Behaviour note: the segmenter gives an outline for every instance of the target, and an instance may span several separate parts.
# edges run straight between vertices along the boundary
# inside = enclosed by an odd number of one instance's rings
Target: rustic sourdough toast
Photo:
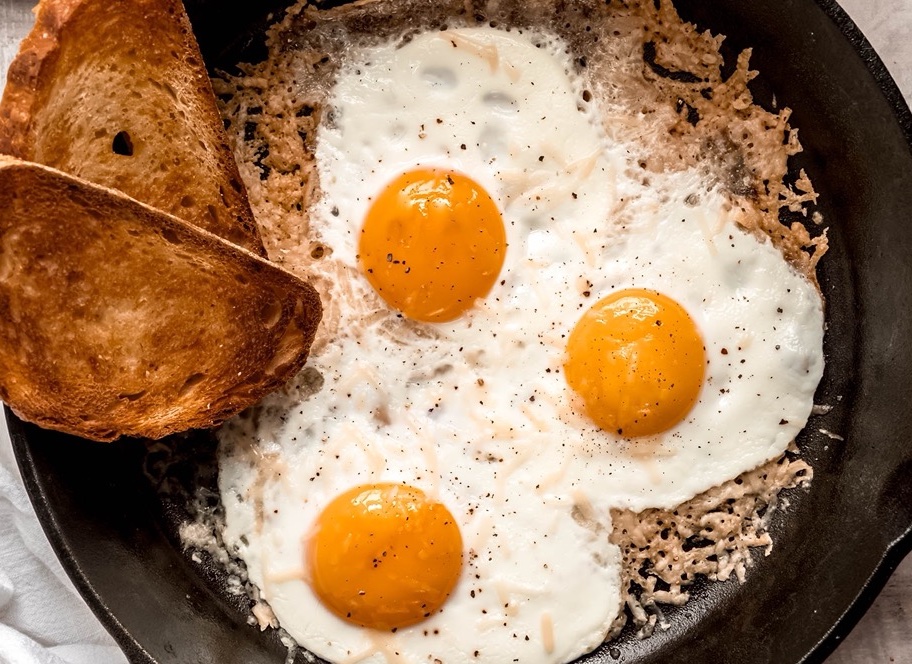
[[[21,417],[42,426],[105,442],[124,435],[158,438],[182,430],[215,426],[285,383],[303,366],[321,315],[320,297],[308,283],[246,250],[112,190],[96,186],[50,168],[0,156],[0,397]]]
[[[261,255],[265,254],[242,181],[230,150],[205,66],[181,0],[40,0],[35,25],[10,67],[0,109],[0,152],[46,165],[116,190],[176,216]]]

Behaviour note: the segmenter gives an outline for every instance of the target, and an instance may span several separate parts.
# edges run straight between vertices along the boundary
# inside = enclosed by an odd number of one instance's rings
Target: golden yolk
[[[362,269],[370,283],[389,305],[412,319],[425,322],[445,322],[455,319],[472,306],[476,299],[485,297],[495,283],[503,264],[506,246],[504,225],[496,204],[482,187],[466,176],[455,172],[419,169],[401,175],[383,190],[370,207],[360,235],[359,256]]]
[[[323,603],[341,619],[365,627],[387,630],[411,625],[428,617],[442,606],[458,580],[462,565],[462,537],[453,516],[445,506],[428,498],[420,489],[392,483],[380,483],[356,487],[338,496],[321,512],[308,544],[308,568],[312,587]]]
[[[630,289],[617,292],[601,300],[588,310],[576,325],[567,343],[567,359],[564,366],[567,383],[583,398],[586,412],[601,428],[628,437],[651,435],[665,431],[681,421],[695,404],[702,385],[706,362],[703,341],[692,319],[677,302],[656,292],[639,289]]]

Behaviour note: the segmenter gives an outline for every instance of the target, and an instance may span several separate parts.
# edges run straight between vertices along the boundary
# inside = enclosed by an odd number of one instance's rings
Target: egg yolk
[[[424,322],[446,322],[458,317],[489,293],[502,268],[506,246],[504,224],[496,204],[482,187],[465,175],[451,171],[418,169],[402,174],[383,190],[370,207],[360,234],[359,258],[362,269],[370,283],[387,303],[410,318]]]
[[[703,381],[706,361],[702,338],[693,321],[680,304],[661,294],[643,289],[629,289],[614,293],[598,302],[586,312],[574,328],[568,340],[564,375],[570,387],[582,397],[586,413],[603,429],[627,437],[653,435],[667,430],[682,420],[696,403]]]
[[[313,589],[325,606],[342,619],[361,626],[385,630],[412,625],[430,616],[442,606],[458,580],[462,565],[462,538],[456,521],[445,506],[428,498],[420,489],[400,484],[380,483],[356,487],[336,497],[321,513],[308,543],[307,565]]]

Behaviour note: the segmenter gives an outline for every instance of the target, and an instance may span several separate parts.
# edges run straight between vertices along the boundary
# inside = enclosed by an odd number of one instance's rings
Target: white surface
[[[38,523],[27,497],[12,456],[4,419],[0,429],[0,531],[0,664],[110,664],[125,662],[125,658],[92,614],[65,575]]]
[[[0,421],[0,664],[57,664],[65,662],[80,664],[113,664],[124,661],[68,581],[45,540],[26,500],[13,459],[5,423]],[[827,664],[912,664],[912,558],[901,565],[880,596],[852,633],[830,658]],[[912,101],[912,0],[842,0],[842,5],[858,24],[881,56],[902,90],[907,101]],[[0,70],[5,71],[20,37],[29,29],[31,0],[1,0],[0,5]]]

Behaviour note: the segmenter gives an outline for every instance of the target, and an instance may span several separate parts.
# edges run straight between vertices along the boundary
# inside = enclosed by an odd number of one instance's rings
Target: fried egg
[[[300,405],[300,413],[275,431],[274,442],[252,449],[242,443],[223,450],[219,478],[228,517],[225,540],[235,545],[254,582],[287,632],[308,650],[332,662],[500,662],[517,657],[524,662],[570,661],[600,645],[620,610],[620,553],[608,540],[610,517],[580,512],[572,499],[538,492],[524,472],[511,473],[509,484],[499,479],[497,462],[465,455],[461,445],[438,444],[431,431],[421,431],[421,416],[402,413],[380,426],[377,411],[348,409],[327,417],[309,418],[311,412],[330,413],[341,395],[325,387]],[[339,384],[356,401],[383,387],[364,373]],[[242,441],[261,434],[250,421],[237,420],[222,435]],[[324,356],[327,368],[338,362],[345,367],[357,344],[341,344]]]
[[[267,399],[256,420],[237,420],[221,431],[220,483],[227,520],[224,539],[240,556],[283,627],[304,647],[332,661],[473,662],[568,662],[603,641],[620,610],[620,554],[608,540],[611,508],[670,508],[781,453],[805,424],[822,371],[823,306],[815,287],[789,266],[775,247],[738,228],[736,210],[695,171],[644,175],[628,147],[610,139],[585,80],[573,72],[566,45],[545,34],[487,27],[424,33],[402,42],[348,52],[329,99],[316,153],[322,196],[310,209],[310,235],[328,250],[317,269],[326,275],[329,331],[314,351],[299,389]]]

